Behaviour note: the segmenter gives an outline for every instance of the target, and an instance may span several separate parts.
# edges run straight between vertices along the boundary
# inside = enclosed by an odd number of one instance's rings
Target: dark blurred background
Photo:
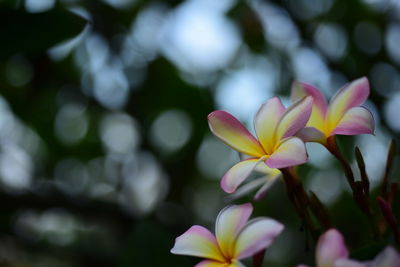
[[[400,124],[400,0],[296,0],[270,1],[211,0],[163,1],[127,0],[2,0],[0,7],[0,266],[193,266],[197,259],[169,254],[175,238],[194,223],[213,228],[217,212],[229,202],[218,184],[222,174],[239,159],[238,155],[210,134],[205,116],[214,109],[223,109],[233,114],[252,128],[252,119],[260,104],[278,94],[287,105],[291,81],[295,79],[314,84],[330,98],[344,83],[363,76],[368,76],[372,88],[371,96],[366,104],[373,112],[377,125],[376,135],[339,139],[350,160],[357,144],[364,155],[373,190],[377,191],[384,167],[388,143],[391,138],[399,140]],[[315,192],[328,209],[336,227],[345,234],[347,242],[352,249],[361,249],[372,240],[365,218],[356,207],[338,165],[320,144],[307,144],[311,161],[300,169],[306,188]],[[269,266],[288,266],[313,262],[313,243],[304,231],[286,196],[283,184],[278,182],[263,201],[255,203],[255,215],[270,216],[284,223],[287,229],[266,253],[265,263]],[[391,180],[400,176],[398,168],[391,173]],[[235,201],[239,203],[252,200],[250,195]]]

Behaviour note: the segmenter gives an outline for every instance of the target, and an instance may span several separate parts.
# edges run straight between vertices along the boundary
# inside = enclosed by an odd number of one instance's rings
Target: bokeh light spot
[[[387,50],[392,60],[397,63],[400,64],[400,49],[399,45],[400,41],[400,25],[398,24],[390,24],[388,28],[386,34],[385,42]]]
[[[207,5],[201,4],[201,1],[186,1],[172,12],[167,20],[161,36],[161,47],[164,55],[182,69],[189,72],[204,71],[213,71],[225,67],[232,58],[241,43],[239,33],[235,25],[222,12]]]
[[[54,0],[26,0],[25,3],[25,7],[28,12],[33,13],[38,13],[47,11],[53,8],[55,4],[56,1]]]
[[[384,113],[386,120],[387,124],[394,130],[398,132],[400,132],[400,121],[399,117],[400,97],[400,93],[397,93],[392,95],[390,99],[388,99],[384,106]]]
[[[238,154],[218,140],[214,136],[210,136],[205,138],[198,152],[196,161],[199,169],[204,176],[214,179],[220,179],[225,172],[232,166],[233,166],[236,160],[238,160]]]
[[[125,114],[121,113],[107,114],[102,120],[100,132],[102,141],[105,146],[110,152],[119,153],[128,153],[134,151],[138,144],[140,140],[139,134],[137,130],[136,122],[129,116]]]
[[[57,136],[63,143],[68,144],[74,144],[78,142],[84,138],[88,130],[89,124],[89,120],[88,116],[86,112],[86,107],[78,103],[68,103],[61,107],[59,111],[56,116],[55,125],[55,131]]]
[[[120,201],[124,208],[136,215],[144,215],[150,212],[165,198],[169,184],[166,175],[158,163],[153,156],[147,153],[140,153],[132,160],[136,160],[135,168],[131,168],[132,161],[126,161],[123,172],[124,178],[124,184],[122,193],[120,199]]]
[[[115,8],[123,9],[124,8],[128,8],[133,5],[133,4],[137,2],[137,0],[101,0],[104,2]]]
[[[312,84],[318,88],[322,90],[326,90],[330,85],[330,79],[331,79],[329,70],[323,57],[313,49],[305,47],[302,47],[291,52],[292,59],[292,63],[294,70],[296,79],[305,82]]]
[[[377,54],[381,50],[382,42],[381,33],[379,29],[375,24],[368,22],[360,22],[355,27],[353,35],[355,43],[360,50],[365,53],[371,55]]]
[[[315,171],[314,175],[310,175],[309,187],[312,191],[316,193],[318,197],[322,202],[326,204],[331,205],[337,200],[343,190],[343,183],[342,174],[336,171],[329,170],[324,170],[316,172]]]
[[[181,111],[177,110],[169,110],[162,113],[156,118],[151,127],[150,131],[151,141],[156,149],[159,149],[163,152],[173,152],[181,148],[188,142],[192,132],[192,128],[191,121],[187,114]]]
[[[251,1],[250,3],[254,11],[258,14],[261,21],[264,27],[264,34],[266,41],[281,49],[288,51],[298,46],[300,42],[299,34],[298,30],[296,26],[291,19],[286,11],[278,7],[264,1]]]
[[[393,93],[395,93],[400,87],[400,77],[398,71],[391,65],[383,62],[379,62],[372,67],[370,77],[371,75],[371,79],[372,87],[376,93],[387,97],[391,97]]]
[[[314,39],[320,50],[332,60],[338,60],[344,57],[346,53],[347,47],[347,36],[345,31],[340,25],[331,23],[325,23],[319,25],[314,35]]]
[[[269,61],[260,59],[248,67],[236,71],[228,72],[221,80],[217,86],[216,91],[216,100],[219,108],[227,111],[233,114],[242,120],[251,121],[259,107],[259,106],[272,96],[272,92],[275,88],[277,72]]]
[[[2,146],[0,156],[0,177],[3,184],[5,186],[12,190],[24,190],[28,189],[31,184],[32,180],[33,163],[31,157],[22,149],[14,144],[15,145],[11,144]]]
[[[334,1],[332,0],[322,0],[324,1],[318,0],[290,0],[289,5],[292,10],[296,16],[304,20],[309,20],[316,17],[329,11],[332,6]]]

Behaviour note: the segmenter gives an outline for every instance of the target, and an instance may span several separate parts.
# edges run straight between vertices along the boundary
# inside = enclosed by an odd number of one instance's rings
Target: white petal
[[[236,241],[235,252],[236,258],[239,259],[245,258],[253,255],[269,246],[283,230],[284,228],[283,224],[280,223],[275,220],[268,218],[259,218],[249,221],[248,223],[239,234]]]
[[[232,205],[225,208],[220,212],[217,218],[216,223],[216,237],[220,248],[223,254],[227,258],[233,258],[233,251],[236,238],[238,234],[246,224],[253,210],[251,203],[247,203],[242,205]]]
[[[344,239],[340,232],[335,229],[330,229],[322,235],[320,237],[317,244],[316,253],[316,260],[317,266],[334,266],[335,261],[339,259],[348,257],[348,251],[344,241]]]
[[[212,233],[205,228],[201,226],[196,225],[193,226],[183,234],[181,236],[177,237],[173,248],[171,249],[171,253],[175,254],[184,255],[194,256],[222,261],[224,259],[220,252],[216,239]]]

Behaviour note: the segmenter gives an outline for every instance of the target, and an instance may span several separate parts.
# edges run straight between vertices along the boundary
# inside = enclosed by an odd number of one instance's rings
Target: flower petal
[[[295,103],[285,111],[277,127],[275,134],[275,138],[276,142],[278,142],[283,139],[287,137],[293,136],[295,134],[301,129],[305,127],[310,117],[312,109],[313,98],[310,96],[303,98]]]
[[[353,107],[358,106],[365,102],[368,97],[370,91],[368,79],[365,76],[352,82],[338,91],[338,92],[332,99],[329,106],[328,111],[327,117],[328,121],[328,130],[333,130],[342,118],[346,111]]]
[[[393,247],[387,246],[384,250],[377,255],[372,263],[371,267],[379,267],[383,266],[388,267],[400,267],[400,255]]]
[[[295,135],[304,141],[305,142],[314,142],[325,143],[326,141],[326,137],[324,133],[314,127],[306,127],[302,129]]]
[[[274,176],[281,173],[281,171],[279,169],[273,168],[268,167],[266,164],[257,164],[255,171],[256,171],[269,176]]]
[[[348,251],[344,241],[343,237],[340,232],[335,229],[330,229],[321,236],[318,241],[316,251],[316,266],[334,266],[334,262],[338,259],[343,258],[348,258]]]
[[[345,258],[342,258],[335,261],[333,267],[365,267],[369,266],[368,264],[359,262],[358,261]]]
[[[235,252],[236,257],[234,258],[240,259],[248,257],[252,255],[269,246],[284,229],[284,225],[275,220],[268,218],[258,218],[250,221],[248,223],[242,230],[239,234],[236,241]]]
[[[174,246],[171,250],[171,253],[175,254],[201,257],[215,260],[219,261],[223,261],[224,259],[218,247],[217,241],[213,234],[208,230],[202,226],[194,225],[184,233],[180,236],[176,238]]]
[[[327,104],[326,100],[324,96],[318,89],[311,85],[305,83],[299,82],[295,82],[292,84],[291,95],[292,103],[305,96],[313,96],[313,103],[312,112],[309,120],[307,124],[308,126],[316,128],[322,130],[324,127],[325,121],[325,117],[327,110]]]
[[[239,261],[237,260],[232,260],[231,264],[228,266],[226,267],[247,267]]]
[[[225,143],[233,148],[238,151],[249,155],[259,157],[265,154],[259,143],[251,133],[234,117],[230,114],[226,112],[217,110],[213,112],[208,115],[208,120],[209,126],[214,135],[221,139]]]
[[[232,194],[231,194],[227,197],[226,198],[227,202],[230,202],[243,196],[254,190],[259,187],[266,183],[266,179],[265,177],[261,177],[245,184],[240,187]]]
[[[247,267],[239,261],[235,260],[231,260],[231,263],[221,262],[209,260],[206,260],[202,261],[194,266],[197,267]]]
[[[291,137],[284,141],[271,156],[270,156],[266,162],[267,165],[272,168],[283,168],[297,165],[302,164],[306,162],[308,157],[307,156],[305,145],[301,139],[297,137]]]
[[[226,262],[222,262],[211,260],[204,260],[195,265],[195,267],[227,267],[227,263]]]
[[[233,193],[237,188],[251,173],[256,166],[263,159],[257,159],[259,158],[253,159],[255,158],[252,159],[244,160],[236,164],[227,171],[224,175],[221,181],[221,186],[224,191],[228,193]]]
[[[331,134],[332,135],[336,134],[347,135],[369,134],[373,134],[375,125],[373,117],[370,111],[363,107],[353,107],[346,112],[343,117],[338,124]]]
[[[268,153],[272,153],[273,148],[275,144],[274,143],[274,134],[277,126],[282,116],[285,111],[285,107],[283,105],[281,101],[278,97],[270,98],[266,103],[264,103],[258,111],[255,117],[255,128],[258,138],[264,149]]]
[[[265,197],[267,193],[267,192],[275,183],[281,175],[280,172],[278,175],[270,177],[268,177],[268,179],[264,184],[256,193],[254,197],[254,200],[259,200]]]
[[[247,222],[253,210],[253,206],[249,203],[241,205],[232,205],[225,208],[220,212],[217,218],[216,223],[216,235],[218,242],[220,248],[224,256],[231,259],[233,258],[233,251],[236,238],[238,233],[240,232]]]

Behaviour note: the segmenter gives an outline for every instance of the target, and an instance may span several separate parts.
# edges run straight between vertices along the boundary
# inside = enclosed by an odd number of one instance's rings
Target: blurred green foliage
[[[228,93],[223,100],[219,97],[221,81],[231,74],[251,66],[253,58],[269,59],[276,73],[270,94],[287,97],[292,79],[304,79],[294,65],[292,58],[301,53],[300,46],[312,49],[325,65],[327,70],[312,70],[306,78],[323,76],[324,71],[333,77],[326,86],[368,75],[372,85],[370,102],[378,123],[377,143],[386,145],[390,137],[400,141],[396,120],[384,113],[391,98],[399,93],[399,63],[384,45],[390,26],[399,24],[397,10],[384,1],[385,7],[373,6],[367,1],[325,1],[328,8],[315,3],[316,10],[304,1],[221,1],[230,7],[221,14],[234,25],[240,40],[239,45],[225,65],[204,70],[198,67],[181,50],[177,57],[185,62],[174,61],[166,50],[179,50],[161,38],[152,38],[150,43],[128,46],[135,23],[149,10],[156,12],[155,25],[161,27],[186,3],[196,1],[97,1],[61,0],[51,2],[42,12],[29,9],[28,1],[4,1],[0,3],[0,185],[0,243],[0,266],[193,266],[198,260],[170,254],[174,239],[194,223],[212,228],[216,214],[227,203],[226,196],[219,187],[219,178],[224,172],[211,176],[200,167],[201,150],[210,136],[206,118],[208,113],[217,108],[224,108],[220,101],[233,101]],[[356,258],[363,259],[377,253],[382,243],[373,243],[367,223],[352,200],[337,163],[329,157],[325,166],[305,165],[298,170],[308,190],[312,189],[318,195],[323,194],[310,186],[317,175],[337,178],[339,192],[329,204],[329,210],[335,226],[343,233]],[[303,228],[286,196],[283,184],[279,182],[261,202],[255,203],[255,216],[270,216],[284,223],[288,230],[266,254],[267,266],[292,266],[296,264],[313,262],[313,242]],[[164,113],[171,110],[181,112],[188,118],[189,126],[177,125],[190,133],[188,140],[168,151],[168,138],[182,140],[179,129],[170,133],[171,120],[166,122],[161,135],[167,136],[167,145],[154,141],[154,122]],[[280,29],[270,28],[254,5],[273,7],[270,16],[280,14],[294,24],[300,41],[293,47],[285,47],[295,36],[282,40],[282,47],[271,42],[269,33],[279,34]],[[316,42],[318,27],[325,23],[336,25],[347,34],[345,53],[337,58],[331,59]],[[379,30],[381,46],[376,53],[364,53],[354,40],[353,29],[362,21],[372,22]],[[353,159],[355,138],[341,137],[339,142],[349,159]],[[374,72],[380,63],[394,71],[393,84]],[[223,150],[221,160],[233,164],[237,157]],[[398,180],[400,170],[396,163],[389,178]],[[72,40],[72,44],[57,54],[55,48]],[[367,156],[378,152],[360,146],[361,151]],[[141,36],[151,35],[154,28],[144,28]],[[393,85],[391,90],[383,91],[376,86]],[[147,49],[156,41],[160,42],[154,52]],[[246,99],[238,99],[239,104],[246,110]],[[252,201],[251,196],[245,196],[236,202]],[[331,88],[325,92],[332,93],[339,88]],[[281,20],[282,33],[287,25]],[[210,66],[218,60],[210,58]],[[209,157],[220,152],[214,149]],[[194,47],[192,53],[202,53]],[[375,186],[373,197],[379,191]],[[393,238],[388,234],[389,244]]]

